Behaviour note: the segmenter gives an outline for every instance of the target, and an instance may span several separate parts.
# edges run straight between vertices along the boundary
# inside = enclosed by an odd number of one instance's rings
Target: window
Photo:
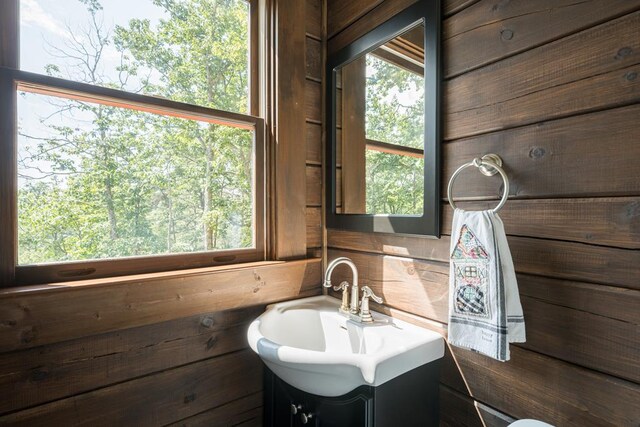
[[[10,0],[0,6],[6,21],[12,7],[19,7],[19,43],[3,55],[0,79],[0,135],[4,156],[1,161],[4,197],[13,210],[0,213],[2,223],[11,224],[1,244],[15,248],[3,265],[4,276],[16,285],[187,268],[264,259],[264,121],[258,117],[257,57],[256,3],[244,0],[174,0],[170,1],[84,0]]]

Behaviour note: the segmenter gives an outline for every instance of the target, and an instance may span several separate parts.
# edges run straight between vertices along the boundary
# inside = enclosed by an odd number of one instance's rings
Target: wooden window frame
[[[262,111],[262,91],[259,82],[261,71],[262,47],[260,43],[260,0],[247,0],[250,7],[250,114],[236,113],[108,88],[19,70],[19,0],[5,0],[0,6],[0,287],[19,286],[187,269],[260,261],[266,260],[266,202],[265,198],[266,180],[266,129],[265,120],[258,116]],[[17,94],[18,90],[118,107],[251,130],[254,136],[253,199],[253,223],[254,245],[250,248],[157,255],[51,263],[19,266],[17,262],[18,247],[17,224]]]

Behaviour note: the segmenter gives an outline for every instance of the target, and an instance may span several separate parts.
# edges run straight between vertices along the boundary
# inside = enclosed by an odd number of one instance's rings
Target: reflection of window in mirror
[[[337,142],[339,157],[337,172],[340,183],[341,197],[337,197],[338,210],[344,213],[422,215],[424,203],[424,53],[423,45],[424,27],[420,25],[407,31],[374,50],[342,67],[338,82],[342,110],[338,112],[338,129]]]

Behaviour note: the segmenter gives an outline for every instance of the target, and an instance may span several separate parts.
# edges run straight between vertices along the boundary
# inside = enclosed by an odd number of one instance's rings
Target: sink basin
[[[340,396],[364,384],[377,386],[422,365],[443,357],[444,353],[444,340],[439,334],[373,311],[374,323],[363,324],[350,320],[338,311],[340,300],[327,296],[318,296],[270,305],[265,312],[249,325],[248,340],[251,347],[274,373],[287,383],[301,390],[321,396]]]

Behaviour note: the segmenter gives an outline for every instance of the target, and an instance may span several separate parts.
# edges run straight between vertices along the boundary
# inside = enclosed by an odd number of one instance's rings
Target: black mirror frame
[[[337,52],[327,57],[326,71],[327,127],[326,162],[326,216],[327,228],[369,232],[412,234],[440,238],[440,58],[440,0],[420,0]],[[424,200],[422,216],[410,215],[338,214],[336,208],[336,85],[336,69],[369,52],[420,23],[424,23],[424,37],[425,56],[424,71],[425,98],[424,171]]]

